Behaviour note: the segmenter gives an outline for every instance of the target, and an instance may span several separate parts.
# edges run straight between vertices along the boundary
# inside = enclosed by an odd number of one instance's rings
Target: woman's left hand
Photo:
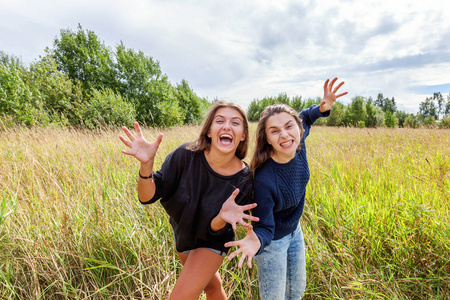
[[[232,247],[237,246],[235,247],[239,247],[228,256],[228,261],[230,261],[239,254],[241,254],[238,265],[238,268],[241,268],[246,258],[247,258],[247,264],[249,268],[252,268],[252,259],[256,254],[259,250],[261,246],[261,243],[258,237],[253,230],[253,228],[250,224],[250,227],[248,227],[246,236],[242,240],[227,242],[224,247]]]
[[[330,110],[337,98],[338,98],[347,94],[349,92],[346,92],[336,95],[336,93],[339,89],[344,83],[344,82],[339,83],[333,90],[333,86],[335,82],[336,82],[338,78],[336,76],[330,83],[328,78],[324,85],[324,96],[319,108],[321,113],[323,113]]]

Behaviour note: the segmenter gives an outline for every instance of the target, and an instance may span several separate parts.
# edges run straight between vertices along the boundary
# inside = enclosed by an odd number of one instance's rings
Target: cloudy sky
[[[85,29],[92,30],[108,46],[113,48],[122,41],[126,47],[141,51],[160,62],[161,69],[173,84],[185,79],[198,95],[212,100],[218,98],[236,102],[246,109],[252,100],[285,93],[290,97],[300,95],[305,99],[323,96],[322,86],[326,78],[338,77],[346,83],[342,88],[350,93],[341,99],[347,105],[355,95],[376,98],[379,92],[389,98],[394,97],[399,109],[412,113],[418,113],[420,102],[440,91],[446,98],[450,91],[450,3],[444,0],[388,0],[340,1],[318,0],[312,1],[262,0],[254,1],[232,0],[228,1],[172,0],[118,0],[100,1],[0,0],[0,50],[20,58],[27,64],[39,59],[46,47],[51,47],[60,30],[69,28],[76,32],[79,23]]]

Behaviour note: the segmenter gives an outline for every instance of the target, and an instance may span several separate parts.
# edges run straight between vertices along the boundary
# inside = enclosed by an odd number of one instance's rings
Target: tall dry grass
[[[115,129],[94,132],[53,128],[35,129],[17,127],[0,130],[0,298],[11,299],[163,299],[167,297],[181,267],[175,253],[168,219],[159,203],[143,207],[137,200],[136,188],[138,165],[135,159],[119,153],[124,147],[117,137],[122,131]],[[307,193],[307,204],[301,222],[305,235],[307,251],[308,284],[305,299],[444,299],[450,298],[450,199],[450,130],[416,130],[356,129],[315,127],[307,141],[308,155],[312,174]],[[222,272],[225,288],[231,299],[258,299],[256,269],[238,269],[236,262],[223,262]],[[198,136],[199,126],[162,129],[165,134],[155,165],[160,166],[166,155],[182,143],[193,140]],[[158,130],[143,129],[147,139],[157,138]],[[254,123],[251,128],[253,141]]]

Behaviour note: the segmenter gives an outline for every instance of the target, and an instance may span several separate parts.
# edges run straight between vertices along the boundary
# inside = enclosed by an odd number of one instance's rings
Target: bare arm
[[[137,122],[135,122],[134,125],[136,132],[136,137],[132,135],[130,131],[124,126],[122,128],[128,138],[128,139],[120,135],[119,138],[126,146],[130,148],[129,150],[122,150],[122,153],[135,157],[140,163],[140,169],[139,171],[140,175],[138,181],[138,193],[139,199],[146,201],[152,199],[155,193],[155,184],[152,177],[155,155],[162,140],[163,134],[161,133],[153,143],[146,141]],[[145,179],[141,177],[146,177]]]

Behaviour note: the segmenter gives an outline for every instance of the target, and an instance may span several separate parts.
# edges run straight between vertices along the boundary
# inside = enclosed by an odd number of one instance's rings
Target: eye
[[[220,124],[224,122],[223,121],[222,119],[218,119],[217,118],[216,123]]]
[[[277,134],[278,132],[278,130],[272,130],[271,133],[273,134]]]
[[[234,121],[231,123],[235,126],[240,126],[240,122],[236,121]]]
[[[293,127],[292,123],[291,125],[290,123],[289,126],[288,124],[286,128],[288,129],[292,129]]]

